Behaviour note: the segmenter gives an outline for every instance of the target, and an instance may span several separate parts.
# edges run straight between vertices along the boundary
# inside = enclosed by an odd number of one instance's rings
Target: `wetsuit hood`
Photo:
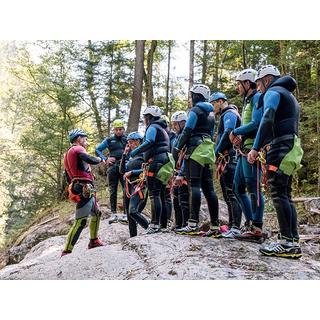
[[[274,86],[279,86],[284,88],[291,92],[292,92],[296,89],[297,85],[296,80],[290,76],[286,75],[288,76],[284,76],[277,79],[272,83],[271,84],[269,88],[276,87]]]
[[[167,122],[163,119],[158,119],[150,123],[150,125],[153,124],[157,124],[161,126],[162,128],[166,129],[168,127]]]
[[[194,106],[196,106],[203,110],[204,111],[209,112],[207,113],[213,112],[214,109],[213,108],[212,104],[211,104],[207,102],[199,102]]]

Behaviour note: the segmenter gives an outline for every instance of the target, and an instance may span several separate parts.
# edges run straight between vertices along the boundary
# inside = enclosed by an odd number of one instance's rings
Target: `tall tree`
[[[170,78],[170,72],[171,58],[171,54],[172,42],[170,39],[168,42],[168,48],[167,65],[167,70],[166,87],[166,95],[165,110],[165,114],[168,115],[169,111],[169,96]]]
[[[89,95],[91,103],[90,105],[94,115],[99,137],[100,140],[104,138],[104,134],[102,128],[102,124],[101,115],[97,105],[97,98],[95,90],[95,75],[97,67],[99,63],[99,57],[97,60],[97,54],[95,53],[95,49],[93,45],[91,40],[88,40],[87,47],[88,54],[88,58],[85,71],[87,88]]]
[[[138,130],[139,121],[142,102],[143,77],[144,73],[144,56],[145,40],[137,40],[135,43],[136,47],[135,50],[136,54],[135,63],[134,80],[132,98],[132,102],[129,115],[127,130],[129,132]]]
[[[246,42],[247,41],[243,40],[241,41],[242,45],[242,65],[243,69],[246,69],[247,67],[247,57]]]
[[[154,103],[153,90],[153,81],[152,83],[153,77],[153,70],[154,54],[157,47],[157,40],[152,40],[151,43],[150,48],[147,55],[147,72],[145,72],[144,71],[146,87],[145,85],[146,97],[146,101],[147,105],[153,105]]]
[[[195,44],[195,40],[191,40],[190,42],[190,46],[189,63],[189,88],[188,92],[189,96],[189,105],[191,106],[192,104],[190,90],[193,85],[194,81],[194,58]]]
[[[207,74],[208,56],[208,42],[209,41],[205,40],[203,42],[203,48],[202,65],[202,75],[201,82],[204,84],[206,84],[207,80]]]

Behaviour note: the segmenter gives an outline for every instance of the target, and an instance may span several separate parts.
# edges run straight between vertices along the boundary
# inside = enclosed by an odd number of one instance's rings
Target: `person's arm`
[[[224,127],[224,131],[215,149],[215,152],[216,156],[217,156],[225,150],[231,149],[232,145],[229,138],[230,131],[231,132],[236,126],[237,121],[237,117],[234,113],[230,111],[225,114],[223,118]]]
[[[139,176],[143,171],[143,169],[135,169],[133,170],[132,171],[132,175],[137,176]]]
[[[258,151],[264,146],[266,141],[270,136],[273,131],[274,118],[280,102],[280,94],[277,92],[271,90],[267,91],[264,97],[264,111],[258,130],[254,143],[253,148],[251,149]]]
[[[140,146],[133,150],[130,154],[131,157],[134,157],[139,154],[144,152],[152,147],[152,146],[155,142],[157,131],[157,130],[155,127],[151,126],[149,126],[146,132],[146,135],[145,140]]]
[[[234,129],[232,132],[235,136],[244,135],[244,136],[248,136],[253,134],[256,133],[262,118],[263,113],[263,109],[262,108],[256,109],[256,107],[253,108],[252,116],[252,120],[248,123],[247,124]]]
[[[82,152],[78,153],[79,158],[89,164],[96,165],[94,164],[98,164],[103,160],[99,157],[96,157],[92,156],[85,152]]]
[[[178,139],[178,140],[175,144],[175,149],[180,150],[182,149],[188,140],[190,136],[192,131],[195,127],[198,119],[198,117],[196,113],[192,111],[190,111],[190,112],[187,119],[186,124],[181,134]]]
[[[96,147],[95,151],[98,156],[103,160],[107,160],[108,157],[104,156],[103,151],[108,148],[109,148],[109,145],[108,138],[105,139],[101,142],[103,143],[101,143]]]

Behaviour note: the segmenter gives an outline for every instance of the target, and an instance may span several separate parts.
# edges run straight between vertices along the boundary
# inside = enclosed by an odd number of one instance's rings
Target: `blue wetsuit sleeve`
[[[266,140],[270,139],[270,135],[273,131],[273,126],[275,114],[278,108],[280,101],[280,93],[271,90],[266,92],[263,102],[264,106],[264,111],[258,131],[254,142],[253,149],[258,151],[268,142],[270,142]]]
[[[196,125],[198,118],[197,114],[195,112],[191,111],[188,116],[185,127],[192,129],[194,129]]]
[[[192,111],[190,111],[190,112],[187,119],[186,124],[180,136],[179,137],[177,142],[175,146],[176,149],[181,150],[188,140],[190,136],[192,131],[195,127],[198,119],[198,117],[196,113]]]
[[[105,139],[101,142],[103,143],[101,143],[96,147],[95,151],[98,156],[103,160],[105,160],[108,158],[104,156],[103,151],[108,148],[109,148],[108,138]]]
[[[237,116],[232,112],[227,112],[223,118],[224,124],[224,131],[220,138],[217,142],[217,147],[216,145],[215,152],[216,156],[217,156],[225,150],[232,148],[232,145],[230,141],[229,136],[230,132],[235,128],[237,121]]]
[[[151,126],[149,126],[146,132],[145,141],[138,147],[131,152],[130,156],[132,157],[136,156],[136,155],[144,152],[150,148],[155,142],[157,131],[157,130],[155,127]]]

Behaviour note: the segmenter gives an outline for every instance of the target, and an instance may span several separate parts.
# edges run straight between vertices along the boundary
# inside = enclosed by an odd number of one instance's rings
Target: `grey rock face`
[[[106,219],[101,224],[100,235],[106,246],[88,250],[87,246],[89,237],[88,228],[85,229],[74,249],[73,253],[60,258],[60,254],[65,241],[66,236],[58,236],[50,238],[39,243],[31,250],[19,264],[7,266],[0,271],[0,279],[156,279],[276,279],[320,279],[320,263],[306,255],[297,261],[280,258],[271,258],[261,256],[258,251],[259,245],[224,239],[211,239],[177,235],[173,233],[161,233],[150,235],[144,235],[144,231],[140,228],[138,237],[128,239],[128,226],[117,224],[109,225]]]

